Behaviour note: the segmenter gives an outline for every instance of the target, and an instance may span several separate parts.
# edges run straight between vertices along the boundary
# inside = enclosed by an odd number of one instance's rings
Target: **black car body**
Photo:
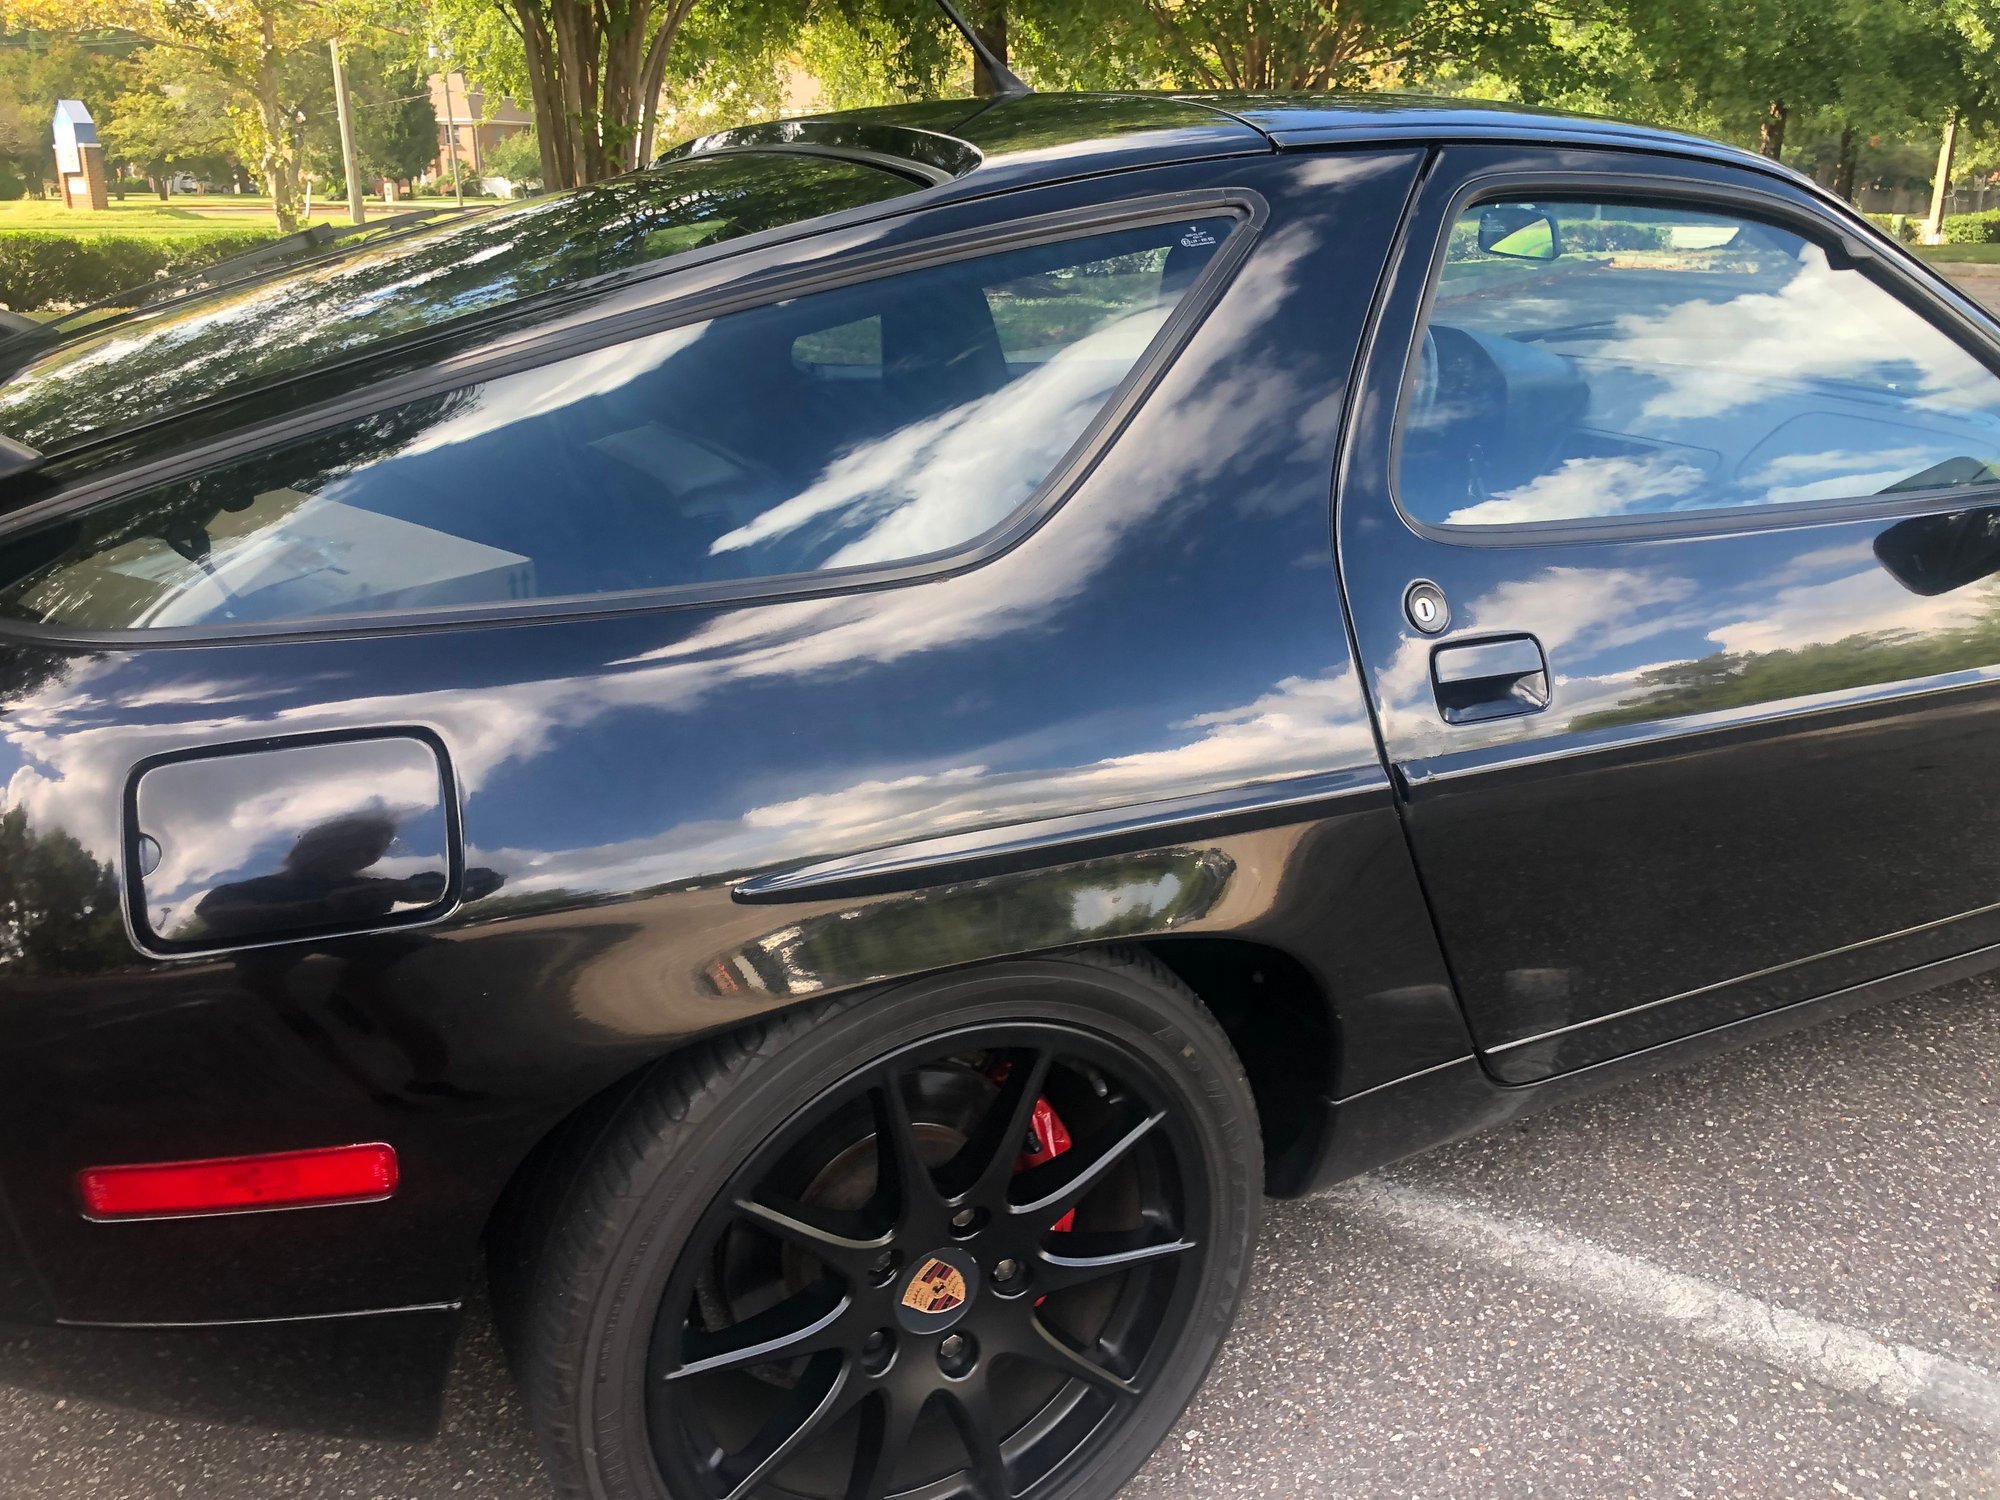
[[[1921,481],[1476,526],[1398,508],[1395,454],[1438,435],[1396,431],[1405,392],[1486,380],[1516,425],[1488,441],[1441,422],[1443,458],[1505,497],[1542,472],[1700,488],[1769,434],[1613,441],[1545,339],[1424,321],[1452,228],[1489,201],[1653,204],[1694,216],[1640,236],[1667,272],[1717,214],[1791,234],[1987,369],[2000,368],[1993,324],[1835,199],[1768,160],[1664,131],[1448,102],[1227,97],[1030,97],[789,122],[707,138],[589,200],[631,199],[553,237],[683,235],[574,266],[488,228],[513,281],[440,296],[403,319],[391,276],[372,290],[393,329],[336,309],[341,266],[252,287],[248,332],[226,289],[58,345],[0,389],[0,430],[43,452],[0,536],[0,878],[8,895],[0,1021],[8,1315],[92,1326],[449,1315],[467,1294],[495,1205],[557,1127],[691,1044],[812,999],[1024,956],[1114,945],[1156,958],[1220,1017],[1255,1089],[1270,1193],[1299,1194],[1620,1074],[1986,965],[2000,929],[1983,749],[2000,706],[1980,414],[1908,440]],[[559,475],[604,448],[502,383],[577,358],[617,371],[633,345],[973,259],[1101,236],[1114,278],[1158,229],[1203,251],[1082,419],[1047,439],[987,421],[968,449],[930,450],[967,487],[1023,449],[1035,468],[989,525],[708,576],[563,583],[537,552],[535,582],[182,614],[103,580],[219,566],[234,500],[209,481],[283,451],[348,484],[397,443],[397,491],[511,505],[514,479],[590,527]],[[354,1145],[392,1145],[399,1179],[374,1200],[284,1213],[93,1217],[78,1201],[82,1172]],[[702,453],[777,455],[806,428],[901,379],[885,322],[847,368],[792,353],[800,389],[674,395]],[[653,183],[693,169],[739,175],[730,230],[688,229]],[[1789,441],[1872,420],[1849,393],[1771,419]],[[1555,459],[1500,451],[1537,423],[1563,428]],[[1030,264],[1047,302],[1089,272]],[[956,380],[962,353],[941,350],[918,384]]]

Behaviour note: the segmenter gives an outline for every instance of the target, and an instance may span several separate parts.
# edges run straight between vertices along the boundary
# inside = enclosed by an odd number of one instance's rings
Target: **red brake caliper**
[[[1016,1174],[1048,1161],[1070,1149],[1073,1142],[1069,1132],[1046,1098],[1037,1097],[1032,1111],[1030,1139],[1024,1143],[1024,1150],[1015,1163]],[[1068,1232],[1073,1227],[1074,1213],[1072,1209],[1052,1225],[1053,1232]],[[1004,1066],[996,1077],[995,1082],[1004,1082],[1006,1074]],[[1039,1307],[1046,1299],[1038,1297],[1034,1304]]]
[[[1048,1161],[1070,1149],[1073,1140],[1065,1126],[1045,1097],[1038,1097],[1032,1110],[1031,1135],[1015,1165],[1016,1174]],[[1074,1210],[1062,1216],[1051,1228],[1056,1232],[1068,1232],[1073,1226]]]

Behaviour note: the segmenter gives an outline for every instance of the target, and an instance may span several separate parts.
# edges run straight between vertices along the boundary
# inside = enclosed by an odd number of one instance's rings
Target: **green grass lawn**
[[[130,194],[121,202],[114,198],[104,211],[68,210],[57,199],[0,201],[0,232],[11,230],[57,232],[81,237],[109,234],[134,234],[199,237],[221,230],[276,230],[269,197],[248,195],[176,195],[166,203],[151,195]],[[371,198],[366,205],[371,220],[420,207],[437,207],[441,200],[425,198],[389,204]],[[310,222],[346,224],[347,206],[344,198],[336,200],[315,199]]]
[[[2000,264],[2000,243],[1976,243],[1972,244],[1948,244],[1936,246],[1917,246],[1911,247],[1919,257],[1930,263],[1965,263]]]
[[[179,196],[163,204],[157,197],[128,196],[123,202],[113,199],[104,211],[66,209],[58,199],[0,201],[0,231],[44,231],[83,237],[110,234],[142,234],[169,237],[213,235],[218,229],[276,230],[268,199]],[[345,205],[314,205],[313,221],[325,222],[336,213],[344,223]]]

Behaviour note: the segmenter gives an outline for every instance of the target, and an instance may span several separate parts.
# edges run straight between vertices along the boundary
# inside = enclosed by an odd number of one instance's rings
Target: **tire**
[[[684,1052],[574,1123],[509,1210],[493,1268],[503,1334],[557,1491],[568,1500],[747,1500],[757,1497],[1092,1500],[1113,1496],[1161,1441],[1207,1375],[1248,1278],[1263,1173],[1254,1099],[1227,1038],[1195,996],[1145,954],[1115,950],[994,964],[788,1013]]]

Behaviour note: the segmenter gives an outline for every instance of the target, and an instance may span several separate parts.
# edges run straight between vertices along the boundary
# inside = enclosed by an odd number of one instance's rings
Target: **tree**
[[[350,79],[356,91],[356,139],[364,176],[402,181],[418,177],[435,157],[438,148],[435,112],[423,76],[380,53],[358,48],[351,56],[363,64],[358,74],[353,61],[349,62]]]
[[[56,827],[40,833],[31,828],[26,811],[18,805],[0,816],[0,963],[25,974],[85,973],[130,960],[130,943],[124,936],[117,875],[112,865],[98,863],[74,836]]]
[[[85,101],[101,131],[115,118],[114,96],[123,91],[126,61],[137,45],[128,39],[93,33],[80,38],[29,34],[12,37],[0,50],[0,156],[13,164],[36,198],[42,195],[44,181],[54,175],[52,117],[58,99],[73,98]]]
[[[485,154],[485,167],[490,174],[517,185],[541,185],[541,151],[534,131],[530,129],[510,135],[494,144]]]
[[[915,98],[944,96],[964,92],[967,55],[931,0],[834,0],[811,11],[793,38],[793,50],[806,73],[816,80],[824,107],[839,109],[879,106]]]
[[[1603,0],[1587,19],[1558,33],[1575,66],[1575,84],[1563,103],[1655,118],[1753,142],[1763,154],[1781,160],[1801,126],[1836,141],[1833,180],[1851,190],[1863,138],[1941,119],[1951,106],[1979,114],[1992,94],[1993,35],[1984,22],[1995,0]]]
[[[1157,32],[1167,73],[1175,83],[1215,88],[1287,91],[1390,86],[1405,83],[1443,65],[1525,67],[1551,48],[1548,13],[1534,0],[1338,0],[1143,0],[1143,12]]]
[[[550,186],[571,186],[617,174],[652,156],[671,53],[698,0],[442,0],[424,13],[443,66],[457,66],[492,92],[505,92],[530,102],[542,157],[542,179]],[[756,0],[738,0],[727,8],[758,31],[765,15]]]
[[[226,155],[236,139],[226,86],[202,69],[189,69],[185,58],[173,49],[150,48],[140,52],[129,66],[125,90],[112,101],[114,115],[99,131],[108,157],[140,166],[163,199],[167,196],[169,179],[180,167],[209,164]]]
[[[425,78],[397,49],[363,42],[341,48],[352,104],[359,169],[364,180],[387,179],[401,182],[419,177],[438,155],[436,118]],[[336,111],[331,107],[333,83],[329,54],[322,48],[294,55],[286,71],[287,91],[317,107],[301,110],[307,115],[304,132],[306,160],[316,181],[344,182]]]
[[[303,180],[303,112],[286,87],[288,60],[355,24],[340,0],[308,6],[291,0],[0,0],[0,24],[63,33],[119,28],[158,46],[177,50],[227,84],[233,93],[238,138],[265,178],[279,228],[289,231],[299,226]]]

